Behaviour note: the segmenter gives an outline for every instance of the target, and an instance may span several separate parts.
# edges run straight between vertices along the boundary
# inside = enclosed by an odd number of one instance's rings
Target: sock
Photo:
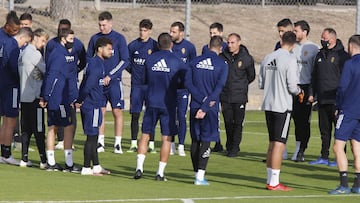
[[[137,164],[136,171],[139,170],[142,172],[143,172],[143,166],[146,156],[143,154],[138,154],[137,157]]]
[[[154,145],[154,141],[150,141],[149,144],[149,148],[154,149],[155,148]]]
[[[48,161],[48,164],[52,166],[55,165],[56,161],[55,163],[54,150],[47,150],[46,153]]]
[[[115,136],[115,145],[113,146],[120,145],[121,148],[121,144],[122,136]]]
[[[183,144],[179,144],[178,146],[178,150],[184,150],[184,145]]]
[[[355,176],[354,183],[352,187],[355,188],[360,187],[360,173],[356,173],[355,171]]]
[[[105,146],[104,141],[104,136],[106,135],[101,134],[103,135],[99,135],[98,139],[98,143],[99,143],[103,146]]]
[[[197,178],[197,173],[199,172],[194,172],[194,177]]]
[[[72,149],[66,149],[64,150],[66,165],[70,167],[73,166],[74,163],[73,162]]]
[[[296,154],[296,156],[299,151],[301,143],[300,141],[296,141],[296,144],[294,154]]]
[[[280,183],[279,182],[280,169],[271,169],[271,177],[269,185],[272,186],[276,186]]]
[[[131,140],[131,147],[133,147],[137,146],[137,140]]]
[[[341,171],[339,172],[340,178],[340,185],[344,187],[348,187],[348,175],[347,171]]]
[[[157,173],[159,175],[162,177],[164,177],[164,171],[167,164],[166,162],[161,162],[161,160],[159,163],[159,167]]]
[[[202,181],[204,180],[205,170],[199,169],[197,173],[197,177],[196,175],[197,180]]]
[[[2,156],[5,158],[9,158],[11,155],[11,146],[2,145],[1,147],[2,149],[2,154],[3,152]]]
[[[267,179],[266,184],[270,184],[271,176],[271,168],[266,168],[267,172]]]

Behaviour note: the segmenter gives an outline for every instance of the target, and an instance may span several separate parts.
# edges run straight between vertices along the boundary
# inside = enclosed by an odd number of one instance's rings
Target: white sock
[[[46,153],[47,157],[47,161],[49,165],[55,165],[56,161],[55,163],[54,150],[47,150]]]
[[[73,158],[72,154],[73,150],[71,149],[66,149],[64,150],[66,165],[70,167],[73,166]]]
[[[178,150],[184,150],[184,145],[180,144],[178,146]]]
[[[276,186],[280,183],[279,182],[280,169],[271,169],[271,177],[269,185],[272,186]]]
[[[131,147],[136,146],[137,146],[137,140],[131,140]]]
[[[104,144],[104,136],[106,135],[102,134],[100,136],[99,134],[98,140],[98,144],[99,142],[102,146],[106,146]]]
[[[266,168],[267,172],[267,179],[266,184],[269,184],[271,179],[271,168]]]
[[[197,178],[197,173],[199,172],[194,172],[194,177]]]
[[[204,180],[205,170],[199,169],[197,173],[197,177],[196,175],[197,180],[202,181]]]
[[[121,144],[122,136],[115,136],[115,145],[113,146],[120,145],[121,148]]]
[[[154,149],[154,141],[149,141],[149,148]]]
[[[167,164],[166,162],[161,162],[160,160],[159,165],[159,166],[157,174],[161,176],[162,177],[164,177],[164,171]]]
[[[296,144],[294,154],[296,154],[296,156],[299,151],[301,142],[300,141],[296,141]]]
[[[143,172],[143,166],[146,156],[143,154],[138,154],[137,157],[137,164],[136,171],[139,170],[142,172]]]

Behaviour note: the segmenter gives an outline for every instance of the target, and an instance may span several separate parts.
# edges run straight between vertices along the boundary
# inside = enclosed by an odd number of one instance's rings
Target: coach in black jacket
[[[245,113],[245,108],[248,101],[248,86],[255,78],[255,72],[254,61],[252,57],[245,46],[241,45],[241,38],[239,34],[233,33],[228,35],[228,46],[221,55],[228,64],[228,75],[226,83],[220,96],[220,99],[222,107],[222,112],[224,119],[227,138],[226,147],[228,157],[236,157],[240,150],[239,146],[242,139],[242,132]]]
[[[318,104],[319,127],[321,135],[322,145],[320,158],[314,161],[310,162],[310,164],[321,164],[336,165],[333,163],[329,162],[329,150],[331,138],[332,126],[335,122],[335,115],[336,93],[340,78],[343,66],[345,61],[350,58],[349,54],[344,51],[344,47],[341,41],[337,38],[335,29],[327,28],[322,31],[321,41],[322,47],[316,57],[315,60],[312,76],[312,80],[309,94],[311,98],[317,98]]]

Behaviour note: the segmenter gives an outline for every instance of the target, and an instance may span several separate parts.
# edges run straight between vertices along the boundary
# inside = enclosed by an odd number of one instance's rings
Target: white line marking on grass
[[[326,197],[331,198],[354,197],[359,197],[358,195],[354,194],[350,194],[346,195],[306,195],[284,196],[246,196],[224,197],[203,197],[185,198],[187,199],[181,198],[164,198],[142,199],[116,199],[110,200],[112,199],[104,200],[70,200],[48,201],[39,201],[41,200],[33,201],[0,201],[0,203],[18,202],[27,203],[80,203],[84,202],[88,203],[111,202],[152,202],[156,201],[156,202],[160,201],[164,202],[169,201],[182,201],[185,203],[194,203],[196,199],[197,200],[225,200],[230,199],[228,200],[235,199],[287,199],[310,198],[322,198]]]

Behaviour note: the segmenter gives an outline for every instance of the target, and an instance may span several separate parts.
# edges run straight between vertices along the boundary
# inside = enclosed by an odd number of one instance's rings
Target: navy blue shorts
[[[290,121],[291,116],[291,112],[280,113],[276,112],[269,111],[265,111],[266,120],[269,136],[269,141],[271,142],[275,141],[280,142],[286,144],[288,137]]]
[[[147,86],[145,85],[141,85],[143,86],[134,86],[131,88],[130,97],[130,113],[140,113],[142,110],[144,104],[146,104],[146,100]]]
[[[102,122],[102,113],[100,108],[85,108],[81,107],[81,115],[84,134],[89,135],[98,135],[99,133],[99,128]]]
[[[0,108],[1,116],[12,117],[18,117],[19,115],[19,88],[14,87],[14,88],[3,89],[0,93]]]
[[[48,119],[47,117],[48,122],[48,126],[59,126],[64,127],[68,126],[72,124],[72,113],[70,105],[60,105],[59,109],[55,110],[49,110],[47,111]]]
[[[343,114],[339,114],[338,117],[335,129],[335,139],[345,141],[351,140],[353,139],[359,142],[360,142],[360,120],[358,119],[356,119],[350,118]]]
[[[195,116],[198,109],[191,108],[190,111],[190,131],[191,137],[193,140],[206,142],[210,142],[214,141],[218,143],[220,135],[219,126],[219,112],[213,111],[208,111],[203,119],[196,119]]]
[[[111,105],[112,108],[124,109],[125,108],[124,104],[125,106],[123,95],[122,83],[120,80],[116,79],[115,79],[116,81],[115,82],[111,82],[109,86],[105,87],[104,88],[104,92],[102,102],[102,107],[106,107],[107,101],[109,101]]]
[[[155,128],[158,120],[160,120],[160,124],[161,132],[162,135],[173,136],[177,134],[177,129],[175,116],[176,114],[176,108],[171,108],[169,111],[166,109],[147,107],[144,114],[143,119],[142,128],[142,132],[145,133],[153,135],[155,134]]]

